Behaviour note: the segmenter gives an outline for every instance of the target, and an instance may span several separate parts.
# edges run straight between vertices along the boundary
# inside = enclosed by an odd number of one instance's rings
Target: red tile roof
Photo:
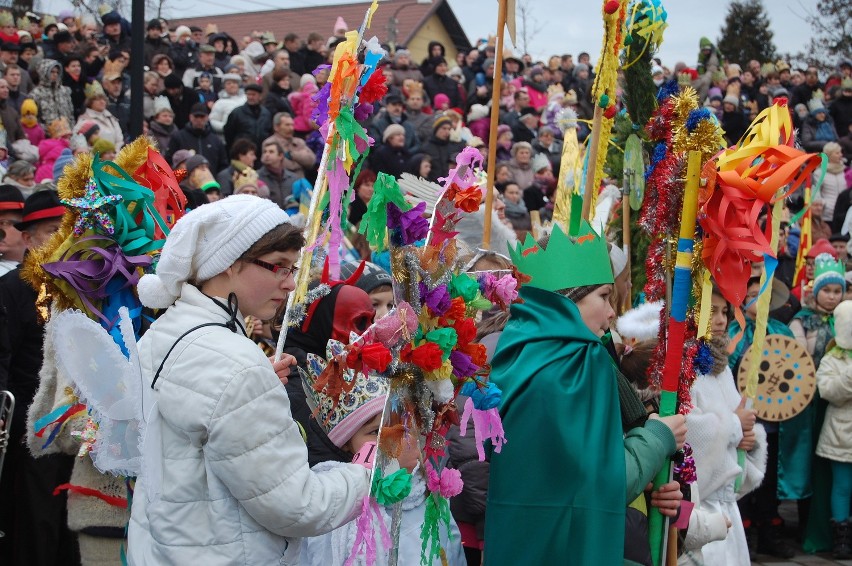
[[[280,42],[287,33],[296,32],[303,41],[309,33],[315,31],[326,37],[333,35],[333,26],[338,16],[343,18],[351,30],[356,29],[361,25],[370,2],[355,2],[343,4],[263,11],[170,20],[170,25],[198,26],[204,29],[207,24],[216,24],[220,32],[227,33],[238,40],[254,31],[272,31]],[[437,13],[460,48],[471,46],[445,0],[435,0],[430,4],[421,4],[413,0],[385,0],[379,3],[379,8],[374,16],[368,36],[376,35],[382,42],[388,41],[389,20],[395,15],[397,19],[397,43],[404,46],[433,13]]]

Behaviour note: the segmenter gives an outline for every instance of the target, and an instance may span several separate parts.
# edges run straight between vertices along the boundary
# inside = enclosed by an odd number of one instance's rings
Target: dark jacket
[[[383,145],[383,135],[386,128],[390,125],[394,123],[387,111],[383,111],[377,113],[368,129],[369,135],[375,140],[377,145]],[[405,148],[411,155],[420,151],[420,144],[418,135],[415,127],[408,119],[404,111],[399,124],[405,129]]]
[[[150,67],[154,56],[161,54],[166,55],[170,55],[170,44],[161,37],[155,39],[146,36],[144,40],[144,46],[143,50],[144,56],[144,64],[149,67]]]
[[[252,141],[260,149],[264,140],[272,134],[272,116],[267,108],[262,105],[252,106],[245,104],[234,109],[230,114],[223,130],[227,146],[231,147],[237,139],[246,138]]]
[[[304,47],[299,50],[299,56],[302,66],[302,74],[311,73],[319,66],[325,63],[325,59],[321,53],[310,50],[306,47]],[[291,69],[293,69],[293,62],[291,59]]]
[[[427,93],[433,102],[437,94],[445,94],[449,99],[451,108],[463,106],[463,101],[459,91],[459,83],[453,79],[445,75],[438,75],[434,73],[424,80],[424,89]]]
[[[799,139],[800,142],[805,151],[817,153],[822,151],[825,144],[831,141],[837,141],[836,131],[834,123],[830,115],[826,114],[824,122],[820,122],[817,118],[812,115],[807,116],[802,122]]]
[[[26,138],[20,123],[20,115],[9,100],[0,101],[0,118],[7,133],[7,143],[9,146],[15,141]]]
[[[71,98],[74,109],[74,116],[77,117],[85,111],[85,88],[87,83],[87,79],[85,75],[81,73],[79,79],[75,81],[68,73],[63,72],[62,79],[63,85],[68,87],[71,91]]]
[[[198,46],[193,40],[187,40],[186,44],[175,43],[171,44],[169,48],[168,54],[171,58],[175,66],[175,74],[181,78],[183,74],[187,69],[197,66],[198,60]]]
[[[161,152],[166,152],[169,148],[171,136],[178,130],[174,123],[171,126],[167,127],[151,119],[149,126],[149,135],[155,138],[158,143],[158,147]]]
[[[272,83],[266,96],[263,103],[273,118],[278,112],[286,112],[293,115],[293,111],[287,97],[292,91],[285,91],[276,83]]]
[[[434,136],[422,147],[421,151],[432,158],[432,165],[429,177],[430,181],[437,182],[439,177],[446,177],[449,171],[450,163],[455,157],[465,146],[459,142],[452,142],[448,140],[440,140]]]
[[[181,149],[191,149],[205,157],[209,162],[209,168],[214,175],[228,165],[227,153],[224,145],[218,135],[213,132],[208,123],[202,131],[192,127],[191,123],[187,123],[183,128],[174,132],[171,136],[167,153],[167,160],[171,160],[174,153]]]
[[[174,97],[167,94],[171,107],[175,114],[174,122],[177,127],[181,128],[188,123],[192,106],[200,101],[198,95],[193,89],[184,86],[180,95]]]
[[[829,109],[829,114],[834,121],[836,130],[838,137],[843,137],[849,133],[849,126],[852,125],[852,97],[845,97],[841,95],[830,104]]]
[[[286,197],[292,194],[292,188],[295,181],[300,178],[285,168],[283,168],[281,173],[276,173],[264,166],[258,170],[258,176],[268,187],[270,191],[270,199],[277,204],[283,209]]]
[[[377,172],[383,172],[398,178],[403,172],[407,170],[407,166],[412,154],[404,147],[400,148],[395,148],[383,143],[378,149],[373,151],[370,155],[373,170]]]

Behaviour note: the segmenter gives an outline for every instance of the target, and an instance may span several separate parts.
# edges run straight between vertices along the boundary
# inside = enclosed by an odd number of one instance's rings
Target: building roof
[[[272,31],[280,42],[287,33],[295,32],[304,40],[308,33],[315,31],[324,36],[332,36],[335,22],[338,16],[343,18],[351,30],[360,27],[370,3],[369,1],[340,4],[198,17],[171,20],[170,25],[198,26],[203,29],[209,24],[216,24],[220,32],[226,33],[238,40],[254,31]],[[395,16],[397,30],[396,41],[397,45],[406,45],[433,14],[437,15],[458,48],[470,48],[471,44],[446,0],[433,0],[431,4],[420,3],[415,0],[384,0],[379,3],[379,8],[374,16],[368,36],[376,35],[382,43],[389,42],[390,20]]]

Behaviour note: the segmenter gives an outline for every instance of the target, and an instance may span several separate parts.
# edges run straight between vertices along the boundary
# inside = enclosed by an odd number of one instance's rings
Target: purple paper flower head
[[[368,103],[356,103],[354,110],[354,117],[356,121],[360,122],[370,117],[373,112],[374,108],[372,104]]]
[[[331,87],[331,83],[327,82],[320,90],[311,97],[317,104],[311,114],[311,119],[318,124],[317,125],[322,126],[327,121],[329,113],[329,100]]]
[[[461,379],[472,377],[479,370],[479,366],[473,363],[471,358],[468,354],[458,351],[451,351],[449,358],[453,368],[453,374],[456,378]]]
[[[451,306],[451,299],[446,285],[439,285],[426,293],[425,299],[425,303],[430,309],[435,316],[443,316]]]
[[[429,229],[429,222],[421,216],[425,210],[426,202],[420,202],[418,205],[404,212],[397,206],[393,203],[388,203],[387,216],[388,220],[387,225],[391,231],[391,237],[397,245],[409,245],[426,237]]]

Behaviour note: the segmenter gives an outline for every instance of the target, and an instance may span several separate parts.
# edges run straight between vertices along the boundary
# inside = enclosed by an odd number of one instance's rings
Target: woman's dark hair
[[[237,160],[241,156],[248,154],[250,152],[257,152],[257,147],[255,143],[246,138],[238,138],[233,144],[231,148],[230,157],[233,160]]]
[[[284,252],[294,250],[300,250],[305,244],[305,240],[301,229],[294,225],[289,223],[285,223],[278,226],[269,231],[258,240],[238,259],[243,260],[252,260],[273,252]]]
[[[651,385],[648,374],[651,360],[658,343],[657,339],[652,339],[639,342],[625,354],[621,357],[620,368],[625,377],[639,389],[646,389]]]

